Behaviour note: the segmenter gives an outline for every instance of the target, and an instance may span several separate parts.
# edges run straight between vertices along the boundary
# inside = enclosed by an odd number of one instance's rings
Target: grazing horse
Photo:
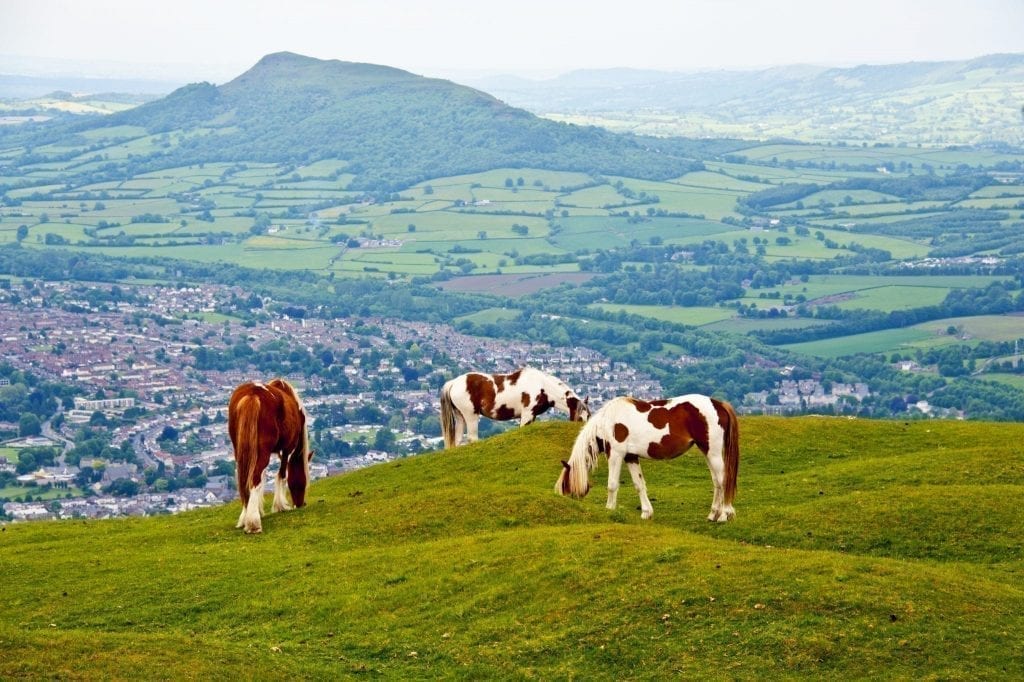
[[[521,426],[531,423],[538,416],[554,406],[568,413],[570,421],[586,421],[590,414],[588,399],[581,400],[578,395],[559,379],[528,366],[509,374],[485,374],[472,372],[461,375],[445,383],[440,392],[441,425],[446,448],[455,447],[461,439],[464,427],[469,443],[478,440],[478,425],[481,416],[504,421],[519,418]]]
[[[642,519],[652,518],[653,511],[639,463],[640,457],[658,460],[676,458],[695,444],[705,455],[714,486],[714,495],[708,521],[726,522],[735,516],[733,504],[736,489],[739,460],[739,435],[737,418],[730,404],[704,395],[690,394],[665,400],[645,401],[629,397],[615,398],[602,407],[581,430],[575,442],[568,462],[562,461],[563,469],[555,485],[556,492],[582,499],[589,490],[588,472],[594,470],[601,452],[607,455],[609,468],[607,508],[615,510],[622,462],[626,462],[641,501]]]
[[[245,529],[246,534],[262,532],[261,517],[263,513],[263,475],[270,462],[272,453],[278,453],[282,463],[275,479],[273,512],[291,509],[283,487],[286,481],[294,507],[304,507],[306,490],[309,479],[309,463],[313,454],[309,449],[306,415],[297,393],[289,383],[282,379],[274,379],[268,383],[248,382],[237,387],[231,396],[228,412],[228,428],[236,461],[238,489],[242,505],[242,511],[236,527]]]

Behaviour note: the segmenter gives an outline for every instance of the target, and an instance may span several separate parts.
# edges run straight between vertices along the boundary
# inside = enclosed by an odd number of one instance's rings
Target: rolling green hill
[[[15,135],[10,141],[36,147],[70,136],[99,135],[128,126],[168,138],[153,148],[134,149],[132,165],[149,169],[225,161],[310,163],[322,159],[348,160],[347,172],[353,173],[352,189],[394,190],[422,180],[507,166],[526,166],[665,179],[694,168],[694,162],[675,153],[650,149],[638,140],[599,129],[552,122],[507,105],[485,93],[439,79],[429,79],[386,66],[314,59],[290,53],[278,53],[265,56],[250,70],[220,87],[207,83],[190,84],[161,99],[119,114],[38,129],[25,138]]]
[[[961,61],[917,62],[832,68],[807,65],[792,65],[745,71],[672,72],[617,69],[578,71],[541,81],[507,77],[481,79],[470,83],[515,105],[561,120],[584,122],[639,134],[758,138],[776,136],[807,141],[852,141],[937,144],[1021,143],[1020,93],[1024,79],[1024,54],[994,54]]]
[[[736,521],[722,525],[704,521],[712,490],[700,455],[645,466],[655,511],[654,521],[640,522],[635,493],[625,483],[617,512],[603,509],[606,468],[599,468],[591,496],[581,502],[556,496],[552,485],[577,429],[563,421],[544,422],[453,451],[420,455],[314,483],[308,508],[266,518],[261,537],[235,531],[236,505],[173,516],[125,521],[74,521],[7,525],[1,534],[0,678],[141,679],[336,679],[364,673],[392,678],[762,679],[768,677],[927,679],[1015,678],[1024,674],[1023,516],[1024,461],[1018,448],[1024,425],[747,417],[741,423],[742,457]]]

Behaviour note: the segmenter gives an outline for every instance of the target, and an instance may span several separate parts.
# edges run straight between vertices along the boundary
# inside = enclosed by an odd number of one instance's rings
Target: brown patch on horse
[[[520,377],[522,370],[523,369],[519,369],[514,372],[507,375],[507,377],[510,386],[514,386],[516,384]]]
[[[706,454],[708,447],[708,426],[697,407],[687,401],[676,405],[672,409],[658,408],[653,410],[648,420],[659,429],[668,424],[669,430],[660,440],[648,444],[648,455],[653,459],[670,459],[681,455],[695,443]],[[664,419],[664,423],[658,425]]]
[[[563,474],[561,480],[561,493],[564,495],[570,495],[571,491],[570,486],[570,482],[571,466],[564,460],[561,461],[563,468]]]
[[[548,397],[543,388],[537,396],[535,404],[531,411],[534,416],[535,417],[545,412],[553,406],[554,404]]]
[[[496,388],[496,392],[500,393],[504,390],[505,375],[496,374],[492,376]]]
[[[629,400],[633,405],[638,412],[643,413],[648,412],[652,407],[651,403],[633,398],[629,398]]]
[[[628,438],[629,434],[629,430],[627,426],[621,423],[616,423],[613,430],[614,436],[616,440],[620,442],[624,442]]]
[[[664,408],[655,408],[657,409],[652,409],[648,415],[648,421],[657,429],[662,429],[670,422],[670,411]]]
[[[469,373],[466,378],[467,391],[471,399],[475,413],[487,416],[491,414],[494,408],[496,394],[494,382],[488,377],[482,374],[474,373]]]
[[[494,419],[502,421],[512,420],[516,415],[514,410],[506,405],[502,405],[494,410],[490,416]]]
[[[529,405],[531,401],[531,395],[527,392],[522,392],[521,397],[521,403],[524,408]]]

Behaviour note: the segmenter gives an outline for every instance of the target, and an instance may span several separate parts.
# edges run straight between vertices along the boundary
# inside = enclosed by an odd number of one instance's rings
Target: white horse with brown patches
[[[464,429],[469,442],[477,441],[480,416],[503,421],[519,418],[521,427],[530,423],[553,406],[567,413],[571,421],[586,421],[590,414],[588,399],[582,399],[563,382],[555,377],[529,367],[525,367],[509,374],[485,374],[474,372],[463,374],[445,383],[440,392],[440,418],[446,449],[459,445]]]
[[[695,444],[705,455],[714,486],[714,495],[708,521],[724,522],[734,517],[733,501],[735,496],[739,461],[739,438],[737,418],[730,404],[698,393],[663,400],[645,401],[627,397],[617,397],[598,410],[579,433],[568,462],[562,461],[563,468],[554,489],[561,494],[581,498],[590,490],[588,473],[594,469],[601,453],[607,454],[609,467],[607,509],[615,509],[622,463],[626,462],[641,501],[642,519],[652,518],[653,511],[639,463],[640,458],[659,460],[676,458]]]

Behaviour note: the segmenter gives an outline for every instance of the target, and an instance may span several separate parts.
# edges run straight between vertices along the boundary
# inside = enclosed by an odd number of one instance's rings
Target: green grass
[[[917,348],[921,349],[961,343],[975,345],[981,341],[1013,341],[1024,336],[1024,327],[1019,316],[981,315],[964,317],[946,318],[918,324],[907,328],[891,329],[822,340],[783,345],[782,347],[795,352],[822,357],[839,357],[859,353],[887,353]],[[955,327],[959,332],[955,335],[947,334],[950,327]]]
[[[4,487],[0,487],[0,500],[13,500],[17,498],[22,498],[26,495],[31,495],[35,501],[41,497],[45,500],[63,499],[69,496],[74,497],[79,497],[83,494],[82,490],[74,486],[66,489],[51,488],[45,488],[37,486],[24,486],[16,484]],[[17,461],[16,457],[11,461]]]
[[[986,373],[978,376],[979,379],[998,382],[1015,388],[1019,390],[1024,390],[1024,375],[1003,373]]]
[[[691,307],[640,305],[608,304],[593,304],[591,307],[605,311],[615,313],[620,311],[664,321],[695,326],[701,326],[730,319],[735,316],[735,311],[727,308],[709,307]]]
[[[262,536],[246,536],[234,528],[238,505],[150,519],[7,525],[0,542],[3,565],[0,678],[149,679],[211,678],[336,679],[364,674],[395,679],[773,679],[1010,679],[1024,675],[1024,598],[1021,545],[1024,462],[1018,448],[1024,425],[748,417],[741,420],[743,450],[736,520],[724,525],[704,521],[711,496],[702,457],[691,455],[670,463],[644,463],[656,516],[642,523],[627,475],[617,512],[603,509],[606,468],[599,467],[590,496],[581,502],[556,496],[551,487],[578,428],[561,420],[540,423],[453,451],[423,455],[313,483],[308,508],[266,517]]]
[[[454,318],[455,322],[466,320],[478,324],[490,324],[515,318],[522,312],[518,309],[512,308],[499,308],[498,307],[485,309],[469,314]]]

